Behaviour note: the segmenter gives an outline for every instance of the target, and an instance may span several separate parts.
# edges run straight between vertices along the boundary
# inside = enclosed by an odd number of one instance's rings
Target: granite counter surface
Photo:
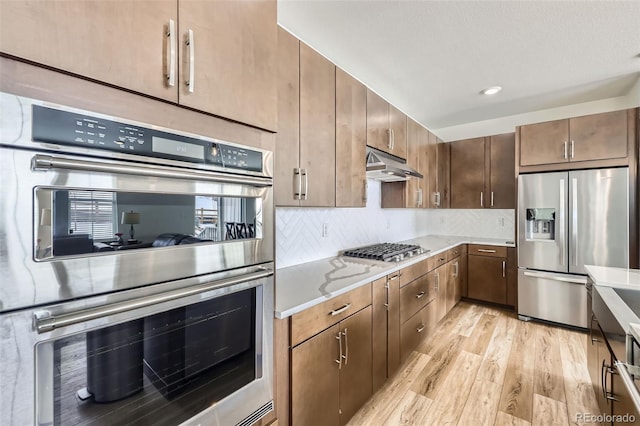
[[[404,241],[400,243],[417,244],[430,252],[398,262],[384,262],[340,256],[315,261],[276,270],[276,298],[275,314],[276,318],[283,319],[351,290],[461,244],[476,244],[493,245],[515,247],[514,242],[500,239],[491,239],[457,236],[449,236],[431,235]]]

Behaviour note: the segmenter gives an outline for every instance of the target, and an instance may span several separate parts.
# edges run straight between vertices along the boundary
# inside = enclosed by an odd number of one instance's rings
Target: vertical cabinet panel
[[[490,163],[490,186],[486,195],[488,198],[486,206],[493,208],[504,209],[513,209],[516,205],[516,187],[515,164],[515,133],[509,133],[489,137]]]
[[[299,81],[299,59],[300,43],[298,39],[280,27],[278,27],[278,132],[276,136],[275,168],[274,173],[274,194],[276,206],[299,206],[299,201],[294,196],[294,173],[299,164]]]
[[[486,205],[484,197],[485,185],[485,138],[474,138],[450,143],[451,155],[451,208],[482,208]]]
[[[238,1],[197,1],[179,0],[179,51],[181,60],[179,100],[180,104],[273,131],[277,130],[277,47],[276,0]],[[186,83],[191,72],[194,77],[192,92]],[[193,45],[187,45],[188,30],[193,30]],[[191,71],[191,60],[195,68]]]
[[[570,161],[579,161],[605,159],[620,158],[625,158],[627,154],[627,110],[621,110],[607,113],[597,114],[574,118],[569,119],[570,149],[569,157]]]
[[[438,140],[437,149],[437,187],[440,195],[439,198],[440,202],[438,207],[443,208],[450,208],[450,144],[444,143],[440,140]]]
[[[389,151],[389,105],[385,100],[369,89],[367,87],[367,145],[380,150]]]
[[[340,358],[339,337],[340,326],[336,324],[323,332],[293,348],[291,358],[291,413],[293,425],[339,425],[339,394],[340,372],[336,360]]]
[[[388,336],[387,315],[387,290],[386,285],[387,281],[386,277],[373,281],[372,286],[372,327],[373,331],[372,338],[372,390],[375,392],[380,389],[387,379],[387,340]]]
[[[124,0],[116,2],[105,2],[76,0],[63,2],[35,0],[31,1],[4,1],[0,3],[0,51],[14,56],[173,102],[178,102],[178,90],[167,85],[168,64],[167,53],[171,38],[167,36],[170,20],[174,20],[176,32],[173,36],[174,44],[178,43],[178,7],[176,1],[142,1]]]
[[[435,208],[439,207],[438,199],[439,197],[437,193],[438,189],[437,182],[438,175],[437,164],[437,138],[432,132],[428,132],[427,158],[429,174],[428,189],[429,208]]]
[[[522,166],[561,163],[568,161],[569,137],[569,120],[557,120],[548,122],[527,125],[520,127],[520,165]]]
[[[336,207],[364,207],[366,203],[366,171],[365,160],[366,156],[367,128],[366,87],[340,68],[336,68],[336,121],[335,125],[336,191]]]
[[[389,153],[401,158],[407,158],[407,119],[406,115],[389,103],[389,127],[392,133],[392,147]]]
[[[339,393],[340,403],[339,407],[340,417],[340,425],[345,425],[348,421],[372,395],[372,355],[371,351],[372,339],[372,308],[369,306],[339,323],[343,334],[343,352],[345,356],[339,379]]]
[[[303,179],[303,194],[307,198],[300,201],[300,206],[330,207],[335,205],[335,65],[305,44],[300,42],[300,167],[306,170],[306,175]]]
[[[503,304],[507,304],[506,258],[484,256],[468,255],[468,274],[470,278],[468,289],[468,297],[474,299]]]

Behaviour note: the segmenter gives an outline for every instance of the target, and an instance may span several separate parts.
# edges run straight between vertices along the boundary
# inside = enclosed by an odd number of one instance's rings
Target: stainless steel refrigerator
[[[521,319],[535,318],[584,328],[588,326],[586,294],[584,286],[586,282],[584,265],[628,267],[629,247],[629,209],[628,168],[612,168],[608,169],[585,170],[519,175],[518,182],[518,314]]]

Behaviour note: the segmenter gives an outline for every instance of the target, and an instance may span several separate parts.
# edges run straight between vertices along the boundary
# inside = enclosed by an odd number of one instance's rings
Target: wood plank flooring
[[[593,425],[576,421],[576,413],[600,413],[587,369],[586,350],[586,335],[579,332],[532,322],[519,321],[514,313],[490,307],[460,302],[439,324],[434,332],[408,359],[400,372],[387,382],[351,420],[347,426],[372,425],[514,425],[518,426],[549,425]]]

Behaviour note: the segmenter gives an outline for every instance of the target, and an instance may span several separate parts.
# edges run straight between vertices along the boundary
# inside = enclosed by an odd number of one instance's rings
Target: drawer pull
[[[426,325],[422,324],[417,328],[416,327],[416,331],[419,333],[420,333],[425,330],[425,326]]]
[[[391,281],[398,279],[400,276],[400,274],[395,274],[397,275],[394,275],[390,277],[389,278],[390,282]]]
[[[416,295],[417,300],[418,299],[422,298],[426,293],[425,292],[425,291],[422,291],[420,292]]]
[[[440,258],[439,257],[438,261],[444,261],[447,259],[444,257]]]
[[[477,249],[478,252],[487,253],[496,253],[496,250],[482,249]]]
[[[351,307],[351,303],[348,303],[346,304],[340,308],[332,311],[329,314],[332,316],[338,315],[344,312],[350,308]]]

